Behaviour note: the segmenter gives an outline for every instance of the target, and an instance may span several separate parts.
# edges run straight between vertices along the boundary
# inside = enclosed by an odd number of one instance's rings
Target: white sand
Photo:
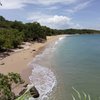
[[[62,36],[60,35],[56,36],[51,36],[47,37],[47,41],[44,43],[36,43],[28,45],[27,44],[27,48],[23,50],[18,50],[20,51],[16,50],[17,51],[19,52],[16,52],[7,57],[2,60],[0,60],[0,64],[3,63],[4,63],[4,65],[0,65],[0,73],[6,74],[10,72],[20,73],[22,77],[27,82],[29,82],[29,78],[28,78],[31,73],[31,68],[29,68],[28,63],[32,61],[32,59],[36,56],[34,55],[38,54],[41,50],[42,49],[48,44],[51,42],[56,40],[60,37]],[[37,51],[32,51],[35,50]]]

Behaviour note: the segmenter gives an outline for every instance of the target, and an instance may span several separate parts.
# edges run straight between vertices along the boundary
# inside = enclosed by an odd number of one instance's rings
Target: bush
[[[0,73],[0,100],[14,100],[15,96],[15,95],[12,91],[11,87],[13,83],[18,84],[22,83],[23,81],[20,76],[19,74],[15,73],[11,72],[13,73],[9,73],[8,75],[4,75]]]

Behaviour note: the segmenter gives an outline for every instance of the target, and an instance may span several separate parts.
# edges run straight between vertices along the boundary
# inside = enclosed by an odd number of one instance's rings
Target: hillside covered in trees
[[[23,42],[30,41],[28,42],[32,41],[36,41],[40,42],[44,40],[46,40],[46,36],[56,35],[65,34],[91,34],[100,33],[100,31],[95,30],[81,29],[67,29],[63,30],[51,29],[50,28],[45,26],[41,26],[38,22],[28,23],[24,23],[20,21],[10,21],[6,20],[3,16],[0,16],[0,51],[5,50],[16,48]]]

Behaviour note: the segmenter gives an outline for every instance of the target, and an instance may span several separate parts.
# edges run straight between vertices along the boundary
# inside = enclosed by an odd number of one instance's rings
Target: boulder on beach
[[[38,98],[39,97],[39,93],[37,89],[36,89],[34,85],[30,90],[30,94],[35,98]]]

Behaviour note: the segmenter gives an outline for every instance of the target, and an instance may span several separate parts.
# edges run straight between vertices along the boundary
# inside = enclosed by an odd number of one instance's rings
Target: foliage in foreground
[[[27,99],[27,100],[32,96],[30,94],[29,89],[27,89],[24,94],[23,94],[16,99],[14,100],[23,100]]]
[[[74,92],[74,94],[72,94],[72,100],[92,100],[91,96],[83,91],[82,93],[81,93],[73,87],[72,88]],[[99,100],[100,100],[100,98],[98,99]]]
[[[17,98],[15,99],[18,100],[29,100],[30,97],[37,98],[40,96],[39,92],[38,91],[33,84],[31,84],[26,86],[28,87],[19,93],[20,96]]]
[[[0,73],[0,100],[14,100],[16,96],[15,95],[12,91],[12,84],[22,84],[24,82],[21,78],[19,74],[15,73],[11,72],[13,73],[9,73],[8,75],[4,75]]]

